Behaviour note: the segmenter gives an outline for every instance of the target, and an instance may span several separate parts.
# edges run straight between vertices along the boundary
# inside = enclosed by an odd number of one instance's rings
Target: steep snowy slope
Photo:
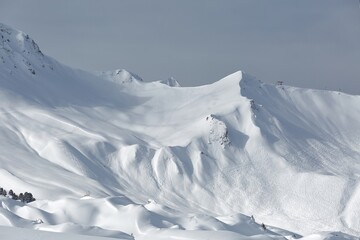
[[[255,215],[255,221],[305,234],[321,231],[341,231],[355,235],[360,235],[360,189],[359,185],[360,161],[360,97],[334,92],[304,89],[264,84],[242,72],[237,72],[211,85],[189,88],[180,88],[176,81],[145,82],[139,77],[124,70],[119,70],[94,74],[69,68],[42,54],[35,42],[25,34],[0,23],[0,143],[0,186],[18,192],[31,191],[38,200],[27,206],[5,198],[1,198],[0,225],[13,226],[96,235],[129,238],[132,232],[139,239],[166,239],[178,237],[193,239],[209,237],[213,239],[240,239],[245,236],[279,238],[293,234],[276,228],[265,231],[250,218],[240,214]],[[38,218],[45,223],[33,224]],[[92,197],[84,199],[84,194]]]

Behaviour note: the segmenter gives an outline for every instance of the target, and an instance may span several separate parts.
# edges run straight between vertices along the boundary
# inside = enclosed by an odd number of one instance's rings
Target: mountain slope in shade
[[[360,97],[334,92],[271,85],[265,84],[240,71],[230,75],[213,84],[197,87],[179,87],[176,81],[145,82],[139,77],[125,70],[118,70],[94,74],[69,68],[46,56],[29,36],[0,23],[0,143],[0,187],[17,192],[31,191],[38,200],[28,205],[24,205],[7,198],[1,198],[0,225],[131,239],[131,232],[138,239],[167,239],[171,237],[223,239],[236,239],[248,237],[273,239],[306,235],[322,231],[343,232],[353,235],[360,235],[360,190],[359,186],[360,160]],[[306,239],[336,239],[336,233],[311,235]],[[261,228],[261,222],[275,227]],[[44,223],[37,224],[36,219],[41,219]],[[255,216],[255,221],[247,216]]]

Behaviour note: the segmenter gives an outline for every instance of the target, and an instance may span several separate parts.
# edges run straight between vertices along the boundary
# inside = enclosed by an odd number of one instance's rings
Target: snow
[[[13,239],[25,239],[27,235],[54,239],[61,236],[68,239],[99,239],[66,234],[77,234],[127,239],[156,239],[289,239],[308,235],[302,239],[353,239],[360,234],[360,190],[359,186],[360,158],[360,97],[334,92],[264,84],[248,74],[238,71],[213,84],[196,87],[181,87],[174,78],[163,81],[145,82],[137,75],[124,70],[90,73],[70,68],[43,54],[30,36],[0,23],[0,186],[16,193],[31,191],[37,200],[28,204],[0,196],[0,235]],[[59,232],[64,234],[47,233],[36,230]],[[262,229],[261,223],[265,224],[266,230]]]

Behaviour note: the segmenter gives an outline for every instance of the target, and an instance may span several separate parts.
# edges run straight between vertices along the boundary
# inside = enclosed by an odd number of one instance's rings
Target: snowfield
[[[337,92],[296,88],[283,85],[268,85],[240,71],[232,74],[211,85],[196,87],[181,87],[175,79],[146,83],[138,76],[125,70],[90,73],[70,68],[43,54],[35,42],[26,34],[0,23],[0,187],[16,192],[31,192],[37,200],[28,204],[5,197],[0,197],[0,239],[44,239],[99,240],[105,237],[120,239],[285,239],[356,239],[360,234],[360,97]]]

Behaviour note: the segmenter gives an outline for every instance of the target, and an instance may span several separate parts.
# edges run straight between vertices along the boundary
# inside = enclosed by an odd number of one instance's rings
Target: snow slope
[[[360,97],[342,93],[271,85],[265,84],[240,71],[230,75],[213,84],[199,87],[183,88],[173,79],[156,82],[145,82],[139,77],[125,70],[118,70],[94,74],[72,69],[43,54],[33,40],[23,33],[0,23],[0,143],[0,186],[18,192],[31,191],[38,201],[25,205],[7,198],[0,198],[0,225],[63,232],[131,239],[131,233],[138,239],[243,239],[250,237],[256,239],[275,239],[299,234],[306,235],[321,231],[342,232],[356,236],[360,235],[360,189],[359,185],[360,161]],[[306,239],[333,239],[350,237],[339,232],[310,235]],[[274,227],[263,230],[259,224],[263,222]],[[246,216],[255,216],[255,221]]]

